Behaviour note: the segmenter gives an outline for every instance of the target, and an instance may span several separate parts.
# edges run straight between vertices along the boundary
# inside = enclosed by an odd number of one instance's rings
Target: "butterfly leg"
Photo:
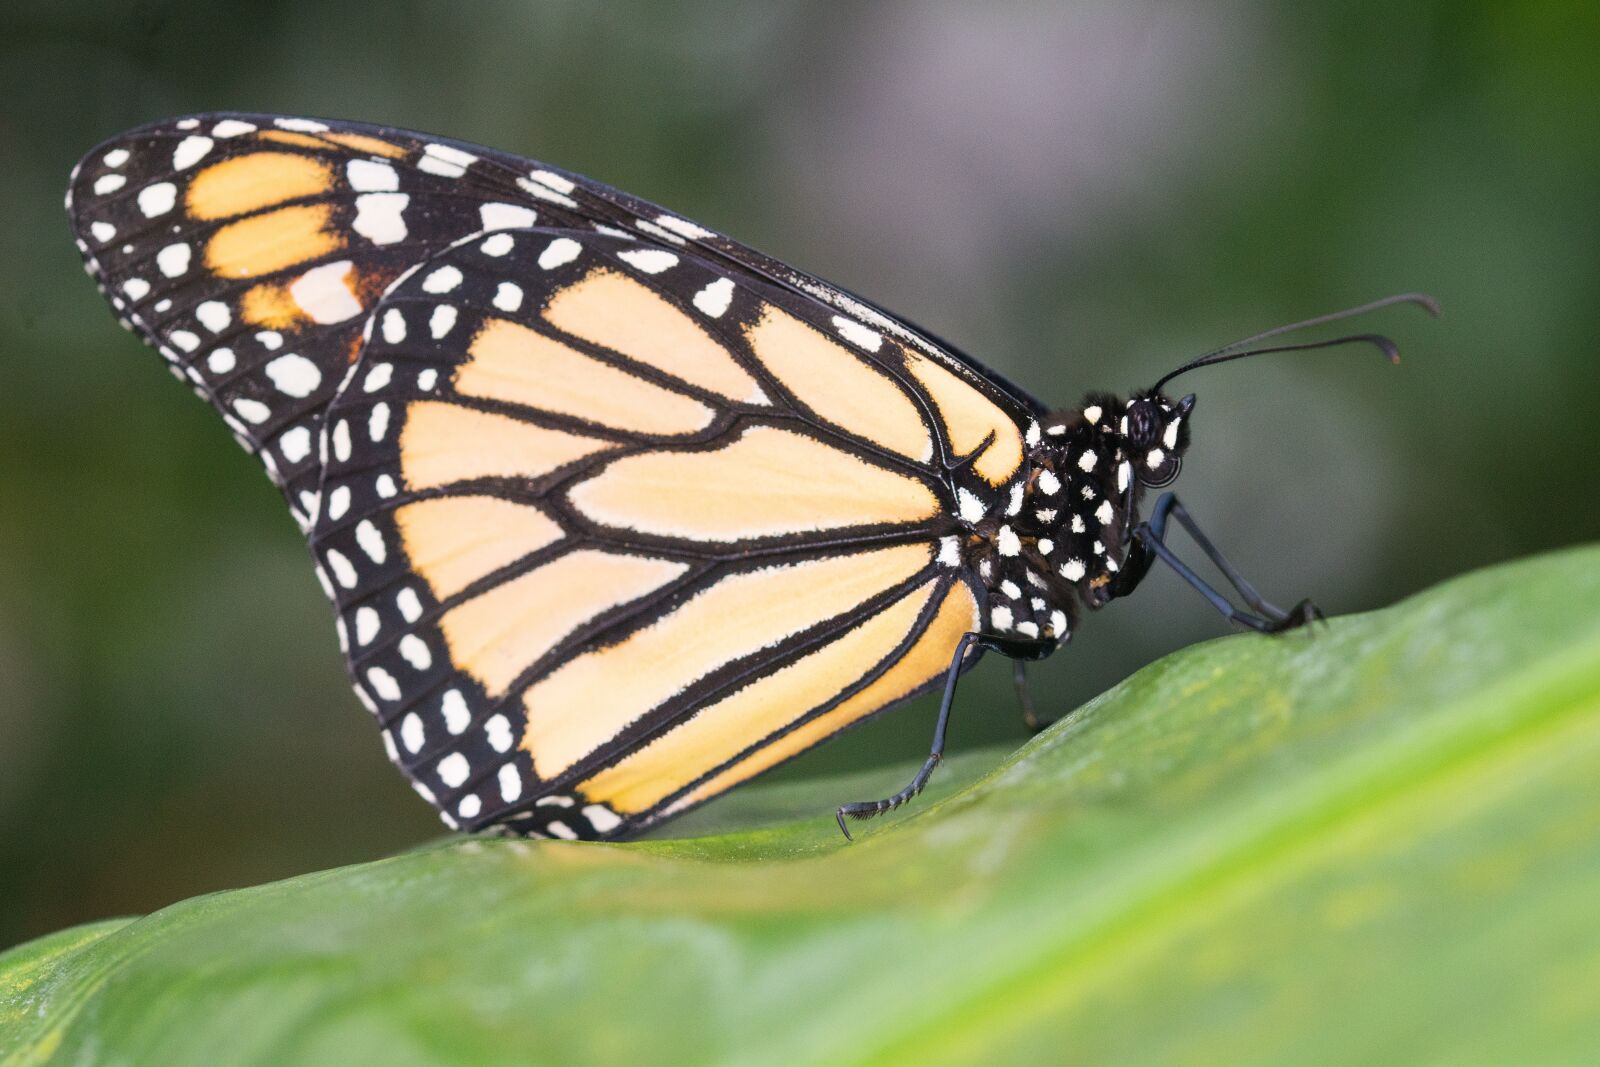
[[[1173,493],[1160,497],[1149,521],[1139,524],[1132,533],[1134,547],[1115,588],[1113,596],[1126,596],[1134,590],[1157,558],[1166,563],[1203,596],[1229,621],[1260,632],[1274,633],[1305,625],[1325,617],[1309,600],[1303,600],[1287,613],[1265,600],[1203,533]],[[1238,609],[1180,560],[1164,542],[1169,518],[1175,518],[1193,538],[1208,558],[1224,575],[1255,614]]]
[[[1261,615],[1280,622],[1286,621],[1307,606],[1315,616],[1320,618],[1322,614],[1305,600],[1292,612],[1286,612],[1266,600],[1209,539],[1173,493],[1166,493],[1158,500],[1156,512],[1152,517],[1152,529],[1159,538],[1165,539],[1165,522],[1169,515],[1178,522],[1240,595],[1246,605]],[[1154,520],[1159,517],[1161,524],[1158,528]]]
[[[988,644],[980,634],[968,632],[959,641],[947,672],[930,754],[922,767],[906,787],[892,796],[876,801],[852,803],[840,806],[836,813],[838,825],[847,840],[852,839],[846,823],[847,818],[868,819],[901,806],[922,791],[934,770],[942,759],[950,711],[966,653],[974,644],[978,646],[974,655],[974,662],[987,650]]]
[[[1044,719],[1039,714],[1028,681],[1026,671],[1026,659],[1018,658],[1012,660],[1013,674],[1013,685],[1021,709],[1024,724],[1031,734],[1036,734],[1059,721],[1059,717]]]

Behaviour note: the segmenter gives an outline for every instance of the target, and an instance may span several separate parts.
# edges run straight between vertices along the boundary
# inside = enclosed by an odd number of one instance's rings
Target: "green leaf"
[[[456,839],[383,861],[187,901],[145,918],[72,930],[0,955],[0,1052],[8,1063],[275,1064],[1052,1064],[1593,1063],[1600,1059],[1600,549],[1584,548],[1475,574],[1389,609],[1283,637],[1233,636],[1188,649],[1145,669],[1009,757],[976,754],[942,775],[936,796],[840,840],[832,806],[894,788],[906,771],[745,791],[676,825],[679,837],[613,845]]]

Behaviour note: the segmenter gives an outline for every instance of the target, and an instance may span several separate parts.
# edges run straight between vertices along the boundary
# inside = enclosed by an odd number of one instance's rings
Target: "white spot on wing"
[[[470,711],[462,693],[456,689],[449,689],[442,695],[441,710],[448,732],[453,735],[458,735],[465,731],[471,720]]]
[[[295,426],[284,432],[278,439],[278,449],[285,461],[291,463],[297,463],[310,455],[311,445],[310,431],[304,426]]]
[[[457,320],[457,309],[452,305],[442,304],[435,307],[430,317],[429,323],[431,336],[435,339],[441,339],[448,334]]]
[[[183,139],[175,149],[172,162],[174,169],[182,170],[192,166],[209,153],[214,143],[211,138],[203,135],[192,135]]]
[[[408,752],[415,753],[422,748],[425,738],[424,728],[420,717],[414,712],[410,712],[405,717],[400,728],[400,737]]]
[[[355,199],[356,216],[350,225],[357,233],[378,245],[386,245],[403,241],[408,233],[403,214],[409,202],[409,195],[403,193],[383,192],[362,194]]]
[[[240,417],[253,424],[260,424],[265,422],[270,418],[271,412],[269,407],[263,403],[249,398],[240,398],[233,401],[232,408]]]
[[[390,410],[388,403],[380,402],[373,407],[369,415],[369,437],[374,443],[381,442],[386,434],[389,422]]]
[[[415,634],[408,634],[397,644],[397,650],[410,666],[419,671],[427,671],[432,665],[432,654],[426,642]]]
[[[218,333],[227,327],[231,322],[231,313],[227,305],[221,301],[211,300],[200,303],[195,310],[195,317],[206,329],[213,333]]]
[[[373,522],[369,519],[365,519],[358,524],[355,531],[356,540],[358,545],[373,562],[381,565],[385,562],[387,554],[386,546],[381,534]]]
[[[524,206],[500,202],[484,204],[480,206],[480,219],[485,230],[525,228],[534,226],[537,221],[537,213],[532,209]]]
[[[540,254],[537,265],[547,270],[569,263],[579,255],[582,246],[574,239],[562,237],[554,240]]]
[[[156,258],[157,266],[166,277],[177,277],[186,273],[189,268],[192,254],[190,246],[184,243],[174,243],[161,249]]]
[[[486,738],[491,746],[495,751],[503,753],[510,750],[514,742],[511,727],[508,719],[502,714],[496,714],[484,723],[484,730]]]
[[[141,189],[137,196],[137,204],[144,217],[151,218],[167,213],[174,207],[176,200],[176,186],[171,182],[158,182]]]
[[[493,301],[494,307],[507,312],[515,312],[521,307],[523,299],[523,291],[519,286],[512,282],[507,281],[499,283]]]
[[[470,766],[465,756],[460,753],[451,753],[438,762],[437,771],[439,778],[448,786],[455,788],[463,784],[469,775],[470,771]]]
[[[716,279],[697,292],[693,299],[694,306],[703,313],[714,318],[719,317],[726,312],[731,303],[735,290],[732,280],[724,277]]]
[[[399,187],[399,177],[393,166],[386,162],[366,159],[353,159],[346,165],[346,175],[351,188],[357,192],[363,193],[396,191]]]
[[[371,644],[381,630],[381,621],[377,611],[370,607],[361,607],[354,614],[354,634],[358,646],[365,646]]]
[[[332,442],[335,458],[341,462],[347,462],[351,456],[352,444],[349,423],[345,420],[339,420],[332,433]]]
[[[698,240],[714,236],[712,232],[690,221],[674,216],[664,214],[657,217],[655,221],[657,225],[674,232],[684,237]]]
[[[437,295],[448,292],[458,287],[464,278],[459,268],[447,264],[437,268],[424,277],[422,284],[423,291]]]
[[[334,578],[342,588],[353,589],[357,583],[357,573],[347,557],[336,549],[328,549],[325,554],[325,560]]]
[[[552,190],[565,194],[570,194],[575,188],[574,182],[560,175],[547,170],[537,170],[530,173],[530,179]]]
[[[405,340],[406,334],[406,323],[403,315],[397,308],[389,308],[385,313],[382,319],[382,334],[384,341],[390,344],[397,344]]]
[[[649,274],[660,273],[676,265],[679,261],[678,256],[665,250],[657,249],[635,249],[618,253],[618,258],[639,270]]]
[[[265,372],[279,391],[291,397],[302,398],[309,396],[321,383],[321,372],[314,362],[301,355],[290,353],[276,358],[265,366]]]
[[[329,492],[327,498],[327,515],[330,520],[338,521],[348,512],[352,500],[352,496],[349,486],[342,485],[336,487]]]

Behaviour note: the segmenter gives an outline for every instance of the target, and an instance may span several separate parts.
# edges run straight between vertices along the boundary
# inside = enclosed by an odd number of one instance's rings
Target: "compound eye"
[[[1130,443],[1136,451],[1148,449],[1154,442],[1160,430],[1160,419],[1152,404],[1146,402],[1141,402],[1133,405],[1128,411],[1128,426],[1127,435]]]

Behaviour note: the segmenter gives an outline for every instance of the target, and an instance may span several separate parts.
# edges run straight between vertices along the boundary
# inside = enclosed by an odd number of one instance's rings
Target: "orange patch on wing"
[[[665,809],[668,815],[716,795],[809,748],[876,711],[919,690],[945,673],[962,635],[978,628],[977,603],[965,583],[957,582],[951,586],[929,626],[911,648],[872,683],[823,714],[753,752],[748,758],[714,775]]]
[[[401,147],[375,137],[360,134],[327,132],[321,135],[322,139],[362,152],[393,158],[397,158],[405,155],[405,150]]]
[[[880,369],[810,326],[774,306],[766,306],[758,322],[745,328],[745,334],[757,356],[797,399],[826,420],[863,439],[915,460],[925,460],[932,455],[932,440],[918,408],[911,398]]]
[[[424,400],[409,405],[400,439],[400,467],[407,486],[414,490],[433,488],[484,477],[534,479],[584,457],[617,447],[614,443],[544,427],[504,415],[480,411],[437,400]]]
[[[611,646],[593,650],[569,660],[531,686],[523,695],[527,724],[522,742],[540,778],[552,779],[598,749],[627,726],[720,666],[758,653],[798,633],[853,610],[863,602],[924,572],[933,559],[930,545],[912,544],[759,569],[731,575],[704,589],[662,617]]]
[[[196,175],[185,194],[188,213],[198,219],[213,220],[231,217],[294,199],[324,194],[333,186],[333,169],[324,161],[293,153],[263,151],[235,157],[209,166]]]
[[[454,666],[477,679],[491,698],[502,696],[520,674],[574,630],[605,611],[649,593],[682,575],[688,564],[584,548],[565,555],[495,587],[442,614],[440,625]],[[584,706],[592,705],[600,689],[583,700]],[[584,708],[575,706],[571,712],[582,715]]]
[[[622,529],[708,541],[730,541],[844,527],[922,522],[937,516],[941,505],[933,492],[919,480],[875,465],[807,435],[778,427],[754,426],[728,445],[713,450],[643,452],[618,459],[568,492],[572,503],[593,521]]]
[[[935,588],[932,581],[912,591],[821,648],[696,712],[694,716],[579,785],[588,799],[604,801],[623,813],[646,811],[672,793],[831,700],[869,674],[907,638]]]
[[[907,366],[933,399],[945,424],[947,436],[956,455],[965,455],[978,448],[992,432],[994,438],[973,463],[973,469],[991,485],[1000,485],[1015,474],[1023,459],[1023,440],[1016,424],[998,407],[974,387],[940,364],[922,355],[906,352]]]
[[[228,224],[217,231],[206,244],[205,259],[208,268],[222,277],[241,278],[260,276],[312,260],[342,248],[345,238],[330,227],[332,207],[326,203],[282,208]]]
[[[689,434],[704,428],[716,417],[713,410],[700,402],[644,380],[514,322],[494,318],[481,329],[469,347],[471,358],[456,371],[453,385],[458,393],[502,401],[594,422],[617,429],[662,435]]]
[[[407,504],[394,513],[410,566],[426,580],[435,597],[441,600],[458,593],[477,580],[560,539],[562,528],[539,508],[488,495],[438,497]]]
[[[242,320],[248,324],[276,330],[289,329],[305,318],[304,314],[290,295],[286,286],[274,283],[260,283],[245,292],[240,299],[240,312]]]
[[[609,349],[734,401],[765,402],[754,379],[738,364],[728,350],[678,307],[635,279],[603,267],[553,294],[544,311],[545,319],[564,332]]]

